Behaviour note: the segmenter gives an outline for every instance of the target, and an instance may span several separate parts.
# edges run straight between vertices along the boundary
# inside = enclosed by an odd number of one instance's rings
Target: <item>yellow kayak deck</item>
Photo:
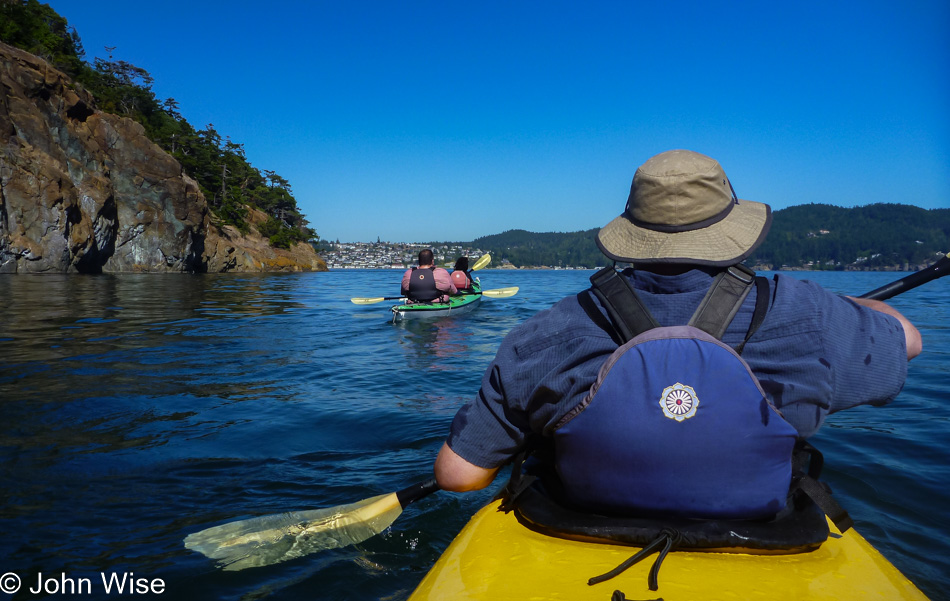
[[[657,554],[652,554],[611,580],[588,587],[587,580],[613,569],[636,553],[637,547],[572,541],[543,535],[521,525],[513,513],[505,514],[497,510],[501,501],[494,501],[480,510],[453,541],[410,597],[410,601],[435,600],[531,600],[610,601],[613,592],[620,589],[629,600],[699,601],[800,600],[926,600],[926,596],[852,528],[842,536],[829,521],[830,538],[816,551],[787,555],[762,555],[677,551],[670,552],[659,571],[657,591],[650,591],[646,580]]]

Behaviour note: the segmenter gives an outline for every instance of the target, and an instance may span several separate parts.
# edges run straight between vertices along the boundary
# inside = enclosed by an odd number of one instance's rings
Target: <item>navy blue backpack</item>
[[[662,515],[710,519],[752,519],[772,517],[784,509],[792,480],[792,457],[798,433],[771,404],[748,365],[738,352],[720,340],[756,281],[755,274],[743,266],[734,266],[716,276],[708,293],[687,325],[661,327],[651,316],[625,278],[610,267],[592,276],[593,291],[607,310],[623,344],[606,361],[586,398],[557,423],[554,435],[555,466],[570,503],[602,512],[643,515]],[[768,281],[757,293],[757,306],[746,342],[763,320],[768,301]]]

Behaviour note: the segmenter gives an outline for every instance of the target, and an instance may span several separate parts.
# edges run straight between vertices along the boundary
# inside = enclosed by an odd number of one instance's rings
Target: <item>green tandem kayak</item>
[[[472,293],[462,294],[450,297],[449,302],[416,302],[406,301],[391,308],[394,322],[408,319],[435,318],[464,313],[471,311],[478,305],[482,297],[480,285],[477,281],[473,283]]]

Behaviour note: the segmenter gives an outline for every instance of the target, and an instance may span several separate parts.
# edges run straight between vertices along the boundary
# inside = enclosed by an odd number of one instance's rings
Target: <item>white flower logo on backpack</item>
[[[694,389],[691,387],[677,382],[675,385],[665,388],[661,396],[659,404],[667,418],[681,422],[694,416],[698,407],[699,401]]]

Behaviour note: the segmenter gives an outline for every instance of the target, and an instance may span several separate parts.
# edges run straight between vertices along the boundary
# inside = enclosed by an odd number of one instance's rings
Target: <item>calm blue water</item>
[[[588,271],[480,271],[484,288],[521,286],[517,297],[485,300],[475,313],[421,325],[391,325],[387,304],[356,306],[348,298],[395,294],[400,274],[393,271],[352,271],[287,275],[0,276],[0,574],[14,572],[32,587],[38,575],[93,579],[95,591],[80,598],[102,598],[100,572],[164,579],[167,599],[404,599],[471,515],[495,490],[464,495],[439,493],[410,506],[389,531],[362,544],[264,568],[225,573],[181,545],[186,534],[235,519],[293,510],[333,506],[392,491],[426,478],[456,409],[476,392],[482,373],[506,332],[541,308],[587,286]],[[950,587],[950,409],[947,391],[950,374],[950,281],[947,277],[891,301],[919,326],[924,336],[925,353],[913,362],[903,394],[888,408],[862,408],[833,416],[814,442],[826,454],[826,476],[866,537],[934,599],[948,598]],[[834,291],[862,294],[902,275],[883,273],[819,273],[808,275]]]

